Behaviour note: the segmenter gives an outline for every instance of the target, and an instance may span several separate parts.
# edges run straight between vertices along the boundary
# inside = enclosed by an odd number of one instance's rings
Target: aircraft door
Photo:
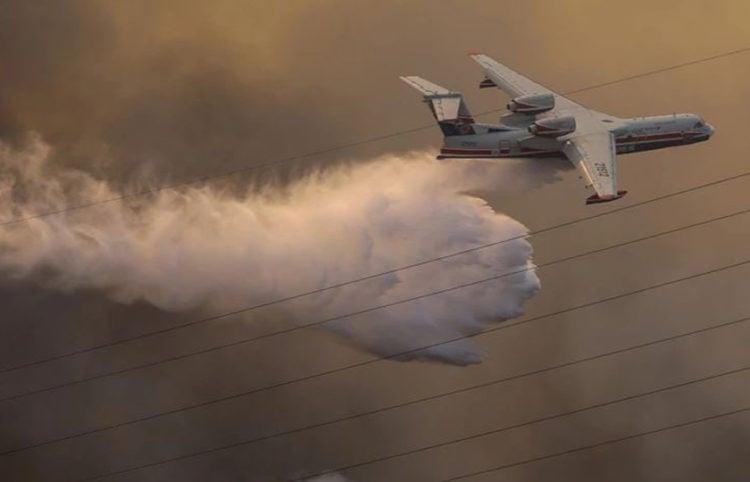
[[[502,155],[509,155],[511,150],[511,145],[509,141],[505,140],[501,140],[499,143],[499,154]]]

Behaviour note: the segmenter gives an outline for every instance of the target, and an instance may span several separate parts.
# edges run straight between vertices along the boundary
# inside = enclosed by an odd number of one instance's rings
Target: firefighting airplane
[[[513,98],[506,106],[510,112],[502,116],[499,124],[481,124],[474,121],[460,93],[451,91],[418,77],[410,76],[400,78],[422,93],[444,135],[444,142],[439,158],[567,157],[578,169],[596,192],[585,200],[587,204],[606,202],[621,198],[628,191],[618,190],[617,181],[616,155],[707,141],[714,134],[714,128],[695,114],[679,114],[623,119],[591,110],[551,91],[481,53],[469,53],[470,57],[483,67],[485,78],[478,87],[497,87]]]

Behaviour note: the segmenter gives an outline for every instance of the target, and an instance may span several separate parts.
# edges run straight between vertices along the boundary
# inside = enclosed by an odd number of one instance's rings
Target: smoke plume
[[[143,300],[168,311],[203,309],[222,312],[293,295],[506,238],[520,237],[510,242],[279,305],[285,317],[301,325],[510,272],[510,276],[329,323],[326,327],[366,350],[385,356],[477,333],[490,323],[521,315],[524,303],[539,287],[523,225],[491,209],[484,201],[465,192],[488,188],[520,174],[515,166],[472,163],[439,163],[426,154],[415,153],[407,156],[390,157],[317,171],[286,185],[254,187],[241,196],[207,186],[170,190],[0,226],[0,274],[33,279],[62,290],[98,289],[122,304]],[[52,167],[50,147],[36,136],[21,149],[0,144],[0,214],[3,220],[22,218],[86,202],[115,198],[122,194],[85,172]],[[478,363],[482,357],[471,340],[464,339],[414,352],[409,358],[425,358],[458,364]]]

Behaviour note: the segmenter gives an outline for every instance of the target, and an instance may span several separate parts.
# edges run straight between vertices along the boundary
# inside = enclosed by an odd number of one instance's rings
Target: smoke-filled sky
[[[54,362],[0,374],[3,399],[288,328],[521,267],[541,267],[491,284],[335,323],[333,330],[305,329],[117,375],[0,402],[0,448],[5,451],[144,418],[275,384],[275,388],[0,457],[4,480],[77,480],[282,432],[293,433],[111,477],[105,480],[281,481],[334,471],[327,479],[352,481],[439,480],[748,406],[747,372],[576,415],[369,464],[376,459],[738,368],[748,363],[748,326],[740,324],[565,368],[471,390],[466,388],[750,315],[745,266],[481,335],[404,359],[376,361],[378,357],[449,338],[524,320],[745,260],[750,232],[744,215],[547,267],[554,260],[748,208],[745,178],[716,186],[356,286]],[[476,89],[481,74],[464,53],[479,49],[558,91],[563,92],[750,46],[749,10],[744,1],[529,2],[339,1],[0,1],[0,211],[5,219],[247,167],[428,124],[432,119],[416,93],[398,80],[398,75],[419,75],[464,93],[472,111],[503,106],[508,99],[499,92]],[[305,291],[645,200],[748,170],[743,131],[750,122],[749,55],[744,53],[576,94],[574,100],[621,117],[677,112],[699,113],[718,128],[710,143],[621,157],[619,175],[629,197],[604,206],[585,206],[583,185],[562,162],[440,163],[431,158],[441,139],[434,128],[222,179],[0,228],[1,367],[20,365]],[[464,480],[748,480],[748,416],[740,415]],[[300,427],[348,418],[342,422],[298,432]],[[334,373],[291,384],[285,382],[327,371]]]

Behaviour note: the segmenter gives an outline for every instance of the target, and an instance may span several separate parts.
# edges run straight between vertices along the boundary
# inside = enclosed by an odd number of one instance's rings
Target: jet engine
[[[507,105],[508,110],[515,113],[536,114],[548,111],[554,108],[555,103],[553,94],[547,93],[542,94],[537,94],[521,96],[513,99]]]
[[[537,136],[550,137],[557,137],[565,135],[575,131],[576,127],[576,122],[574,116],[564,116],[560,117],[541,119],[536,121],[528,127],[529,132]]]

